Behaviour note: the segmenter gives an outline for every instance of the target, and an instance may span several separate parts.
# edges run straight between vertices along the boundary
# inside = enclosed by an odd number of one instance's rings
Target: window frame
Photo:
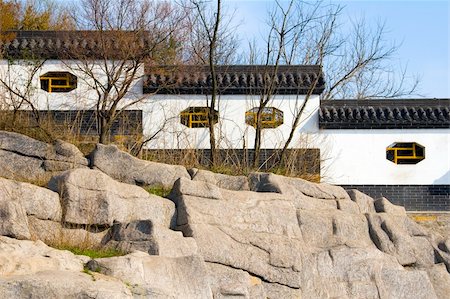
[[[263,111],[261,114],[261,128],[265,129],[268,128],[276,128],[280,126],[284,123],[284,115],[283,111],[275,107],[264,107]],[[256,128],[257,126],[257,111],[260,107],[255,107],[245,112],[245,123]],[[271,120],[265,120],[269,115]],[[271,112],[267,112],[270,108]],[[279,118],[281,115],[281,121]]]
[[[210,112],[210,107],[202,106],[191,106],[180,112],[180,123],[185,126],[189,128],[209,128],[209,121],[208,117]],[[218,111],[214,109],[214,115],[213,126],[218,122]],[[188,118],[185,122],[183,118]]]
[[[39,77],[41,89],[49,93],[67,93],[77,88],[78,78],[74,75],[69,72],[65,71],[52,71],[44,74]],[[64,84],[56,84],[58,83],[53,84],[53,81],[64,81]],[[44,89],[45,84],[48,90]]]
[[[397,165],[414,165],[420,162],[425,159],[425,147],[415,142],[394,142],[386,148],[386,159],[392,162]],[[407,154],[404,152],[411,152],[411,154]]]

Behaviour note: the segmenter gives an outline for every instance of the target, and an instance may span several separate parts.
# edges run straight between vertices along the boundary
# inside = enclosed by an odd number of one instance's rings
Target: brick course
[[[404,206],[409,211],[450,211],[450,185],[341,185],[345,190],[353,189],[357,189],[362,192],[365,193],[374,198],[385,197],[395,204]]]

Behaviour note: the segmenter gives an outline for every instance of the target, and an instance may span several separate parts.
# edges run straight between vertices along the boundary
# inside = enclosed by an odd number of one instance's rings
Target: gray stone
[[[366,214],[369,225],[370,236],[377,247],[382,251],[396,257],[398,261],[401,265],[412,265],[429,266],[434,263],[434,250],[432,244],[428,238],[424,237],[411,235],[407,226],[409,219],[405,216],[383,213],[378,213],[376,214]]]
[[[151,256],[142,252],[137,251],[125,256],[117,257],[96,259],[91,261],[86,265],[92,270],[97,270],[103,274],[114,277],[135,286],[132,290],[134,293],[139,292],[140,296],[148,297],[152,297],[156,295],[157,298],[212,298],[212,294],[205,266],[203,260],[198,256],[193,256],[173,258],[157,256]]]
[[[354,201],[358,206],[361,213],[375,213],[376,211],[374,206],[374,202],[373,198],[363,193],[356,189],[353,189],[348,191],[348,193],[352,201]]]
[[[290,288],[279,284],[274,284],[272,283],[262,282],[267,297],[265,298],[275,298],[292,299],[307,298],[302,296],[302,294],[301,289]]]
[[[137,220],[152,220],[153,223],[169,228],[175,213],[174,204],[170,200],[153,195],[148,194],[145,190],[137,186],[121,183],[114,180],[105,174],[97,170],[83,169],[80,168],[64,172],[52,178],[49,183],[49,188],[54,191],[60,194],[64,211],[64,221],[68,223],[90,225],[112,225],[114,221],[122,222],[126,223]]]
[[[234,176],[217,173],[205,170],[201,170],[193,168],[194,169],[188,169],[193,181],[202,181],[210,183],[219,187],[219,188],[238,191],[241,190],[250,190],[247,177],[243,176]]]
[[[45,244],[53,246],[69,246],[83,248],[98,248],[104,246],[108,230],[104,229],[98,232],[95,227],[84,226],[74,227],[71,226],[67,227],[60,222],[56,222],[47,220],[42,220],[32,216],[28,216],[29,228],[32,240],[42,240]]]
[[[303,239],[310,247],[331,248],[340,245],[346,245],[350,247],[367,247],[372,246],[373,243],[368,234],[368,226],[366,218],[361,214],[346,213],[338,210],[334,211],[320,211],[320,217],[318,216],[317,211],[311,210],[298,210],[297,213],[299,225],[302,233]]]
[[[59,271],[42,271],[31,275],[29,274],[16,277],[0,277],[0,292],[3,298],[34,298],[38,299],[53,298],[86,298],[109,299],[116,299],[133,298],[132,293],[123,282],[97,274],[90,275],[81,272]]]
[[[55,141],[53,144],[48,144],[17,133],[0,131],[0,176],[23,181],[38,182],[46,182],[55,172],[80,167],[87,167],[88,161],[78,149],[73,145],[60,140]]]
[[[172,165],[148,161],[138,159],[125,152],[121,151],[114,145],[107,145],[97,144],[96,148],[90,155],[91,165],[112,177],[120,181],[131,184],[155,186],[162,186],[166,188],[171,188],[174,182],[179,178],[191,179],[185,167],[176,165]]]
[[[378,286],[380,297],[385,298],[391,298],[406,299],[413,298],[436,299],[437,297],[432,284],[426,272],[417,270],[413,271],[400,271],[389,269],[382,269],[380,277],[379,275],[380,282]]]
[[[264,287],[262,286],[262,282],[259,278],[250,275],[245,271],[228,267],[223,265],[210,263],[206,263],[211,282],[211,287],[214,298],[266,298]]]
[[[392,214],[405,215],[406,217],[406,211],[404,207],[395,205],[389,202],[389,200],[383,197],[374,201],[374,204],[376,212],[382,212]]]
[[[87,262],[86,257],[76,256],[68,251],[54,249],[46,245],[41,241],[18,240],[0,236],[0,277],[31,275],[43,271],[69,271],[82,272],[84,262]]]
[[[250,189],[257,192],[271,192],[282,193],[287,195],[291,195],[300,192],[307,196],[319,199],[348,199],[349,196],[342,187],[331,185],[324,183],[317,184],[298,178],[291,178],[273,174],[271,173],[252,173],[249,175]]]
[[[448,273],[444,264],[436,264],[435,266],[429,267],[425,269],[432,284],[434,288],[437,298],[443,299],[448,297],[450,294],[450,276],[449,271]]]
[[[36,186],[31,184],[19,182],[2,178],[0,178],[0,200],[14,201],[19,203],[25,210],[27,215],[33,215],[38,218],[46,220],[47,219],[55,221],[61,221],[61,216],[62,212],[58,193],[52,191],[48,189]]]
[[[5,200],[0,199],[0,236],[7,236],[19,239],[30,239],[30,233],[28,228],[28,224],[25,210],[18,202]]]
[[[110,237],[111,241],[107,244],[115,243],[115,246],[126,252],[130,252],[134,250],[145,251],[152,255],[156,255],[168,257],[177,257],[195,255],[197,252],[197,246],[195,240],[192,238],[187,238],[183,237],[182,233],[178,231],[173,231],[167,228],[155,226],[150,220],[145,220],[141,221],[137,221],[125,224],[115,222],[110,231]]]

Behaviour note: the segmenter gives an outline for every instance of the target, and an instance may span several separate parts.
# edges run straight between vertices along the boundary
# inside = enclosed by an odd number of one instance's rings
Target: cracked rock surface
[[[403,207],[393,205],[387,198],[374,199],[356,190],[346,191],[340,187],[264,173],[252,173],[247,176],[236,177],[214,174],[208,171],[191,169],[189,173],[182,167],[142,161],[111,146],[98,145],[93,155],[92,169],[86,168],[87,162],[70,144],[45,144],[17,134],[0,132],[0,199],[0,297],[9,298],[222,298],[367,298],[371,299],[412,298],[448,298],[450,291],[450,238],[430,231],[408,218]],[[32,176],[40,171],[53,175],[47,189],[6,178],[4,155],[15,155],[26,160],[8,160],[23,174],[30,170],[20,168],[41,161]],[[91,258],[48,247],[58,241],[75,247],[88,241],[93,245],[121,249],[125,255],[105,258]],[[150,194],[138,185],[154,185],[173,187],[167,199]],[[59,163],[71,163],[77,169],[65,169]]]

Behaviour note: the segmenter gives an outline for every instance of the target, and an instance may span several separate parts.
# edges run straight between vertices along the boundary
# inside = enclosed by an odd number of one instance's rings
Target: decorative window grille
[[[46,91],[50,93],[55,92],[69,92],[77,88],[77,77],[69,72],[49,72],[39,77],[40,79],[41,89]]]
[[[209,126],[208,116],[210,112],[210,107],[190,107],[180,112],[180,123],[190,128],[204,128]],[[218,111],[214,110],[214,115],[213,124],[218,123]]]
[[[261,113],[261,128],[275,128],[283,124],[283,111],[273,107],[264,107]],[[256,128],[257,126],[257,114],[259,107],[255,107],[245,113],[245,123]]]
[[[396,164],[416,164],[425,159],[425,148],[419,144],[414,142],[395,142],[387,147],[386,152],[386,159]]]

